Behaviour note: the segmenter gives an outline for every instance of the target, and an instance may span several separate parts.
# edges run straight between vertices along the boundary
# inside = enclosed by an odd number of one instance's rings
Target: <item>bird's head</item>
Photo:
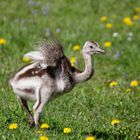
[[[83,48],[83,53],[89,54],[90,55],[95,54],[104,53],[106,52],[102,49],[100,47],[98,43],[94,41],[86,41],[86,42]]]

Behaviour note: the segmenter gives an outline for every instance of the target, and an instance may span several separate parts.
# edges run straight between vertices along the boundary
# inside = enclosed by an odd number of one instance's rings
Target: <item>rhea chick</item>
[[[66,93],[71,90],[72,90],[75,85],[81,82],[83,82],[91,78],[94,72],[93,65],[92,57],[90,57],[94,54],[104,53],[104,49],[103,51],[99,46],[97,42],[93,41],[86,41],[86,42],[83,47],[82,52],[85,63],[85,67],[84,71],[81,71],[72,66],[71,66],[70,62],[66,56],[64,54],[62,46],[58,41],[55,41],[50,43],[46,42],[41,43],[36,51],[28,52],[30,53],[25,54],[26,57],[30,57],[32,59],[32,63],[29,64],[20,69],[9,82],[12,87],[14,92],[17,96],[21,103],[21,104],[29,119],[29,123],[30,127],[35,125],[37,129],[39,129],[41,112],[45,104],[47,104],[50,100],[55,98]],[[35,101],[34,107],[33,105],[34,117],[31,113],[29,109],[27,104],[27,100],[31,100]]]

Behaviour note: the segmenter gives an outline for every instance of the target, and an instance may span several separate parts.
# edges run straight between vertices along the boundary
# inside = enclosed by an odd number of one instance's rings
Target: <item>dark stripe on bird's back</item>
[[[45,74],[48,74],[51,78],[55,78],[54,69],[52,67],[48,67],[45,69],[40,68],[42,67],[35,67],[33,68],[32,68],[23,73],[24,74],[19,75],[18,79],[20,79],[30,77],[35,77],[36,76],[41,77]]]

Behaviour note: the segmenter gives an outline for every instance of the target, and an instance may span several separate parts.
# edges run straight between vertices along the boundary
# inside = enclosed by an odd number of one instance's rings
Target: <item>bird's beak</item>
[[[99,48],[97,48],[96,51],[98,53],[103,53],[104,55],[105,51],[103,49]]]

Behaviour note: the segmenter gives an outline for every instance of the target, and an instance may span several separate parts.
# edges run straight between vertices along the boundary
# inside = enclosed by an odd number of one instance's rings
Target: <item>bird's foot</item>
[[[36,131],[37,130],[41,129],[40,128],[40,124],[35,124]]]
[[[35,126],[34,118],[32,116],[29,120],[29,127],[31,128]]]

